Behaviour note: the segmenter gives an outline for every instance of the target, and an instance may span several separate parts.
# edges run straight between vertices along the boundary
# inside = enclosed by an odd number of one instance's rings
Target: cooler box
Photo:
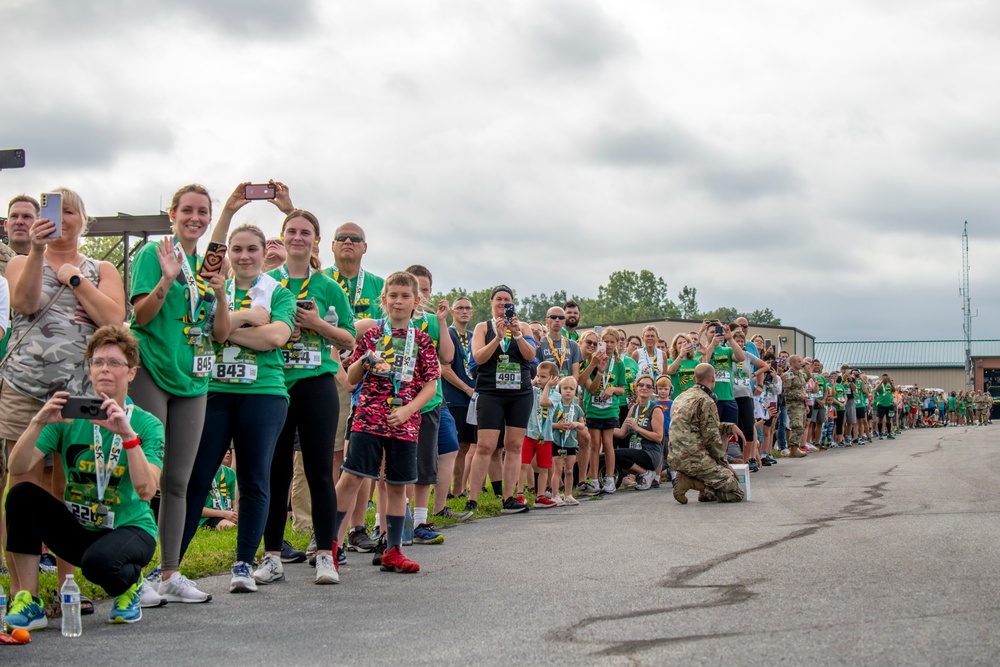
[[[731,467],[735,472],[740,486],[744,493],[744,500],[749,501],[751,498],[751,494],[749,478],[749,466],[746,464],[732,464]]]

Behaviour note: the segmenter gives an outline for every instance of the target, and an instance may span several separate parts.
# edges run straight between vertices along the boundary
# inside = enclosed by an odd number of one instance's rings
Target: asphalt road
[[[474,522],[447,530],[444,546],[411,546],[406,551],[423,566],[419,575],[388,574],[371,566],[369,555],[349,553],[339,586],[314,586],[308,565],[285,566],[288,581],[264,587],[255,595],[229,595],[228,576],[202,580],[201,587],[216,596],[211,603],[146,610],[142,622],[131,627],[106,624],[110,602],[99,603],[96,615],[85,617],[83,637],[63,640],[56,628],[37,632],[27,647],[0,646],[0,664],[175,665],[256,665],[401,664],[467,665],[590,664],[992,665],[1000,662],[1000,547],[996,474],[997,427],[924,430],[907,433],[895,441],[821,453],[765,469],[751,477],[752,501],[735,505],[699,504],[678,505],[667,488],[645,492],[627,491],[580,505]]]

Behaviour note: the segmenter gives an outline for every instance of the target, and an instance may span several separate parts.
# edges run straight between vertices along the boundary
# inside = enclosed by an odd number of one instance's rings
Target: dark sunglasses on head
[[[365,241],[364,237],[360,235],[350,234],[342,234],[344,233],[335,235],[335,241],[340,242],[345,242],[349,240],[354,243],[360,243]]]

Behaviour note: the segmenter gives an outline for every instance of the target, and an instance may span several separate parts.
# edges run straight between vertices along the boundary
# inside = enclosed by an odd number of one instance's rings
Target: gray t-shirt
[[[733,367],[732,381],[734,398],[741,397],[753,397],[753,374],[756,369],[753,363],[754,360],[759,360],[756,356],[749,352],[745,352],[745,358],[743,362],[732,361]]]
[[[540,363],[544,361],[551,361],[560,367],[560,375],[567,376],[572,373],[572,365],[583,361],[582,354],[577,343],[563,336],[557,340],[545,335],[539,342],[536,351],[536,360]]]

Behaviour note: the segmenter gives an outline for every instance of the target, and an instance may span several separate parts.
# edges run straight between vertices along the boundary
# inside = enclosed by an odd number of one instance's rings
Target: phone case
[[[227,250],[227,246],[222,244],[210,243],[205,255],[202,265],[199,271],[199,275],[203,278],[207,279],[212,275],[221,270]]]
[[[40,196],[40,213],[39,217],[50,220],[55,223],[56,229],[48,238],[59,238],[61,235],[61,216],[62,210],[61,197],[61,193],[42,193]]]

